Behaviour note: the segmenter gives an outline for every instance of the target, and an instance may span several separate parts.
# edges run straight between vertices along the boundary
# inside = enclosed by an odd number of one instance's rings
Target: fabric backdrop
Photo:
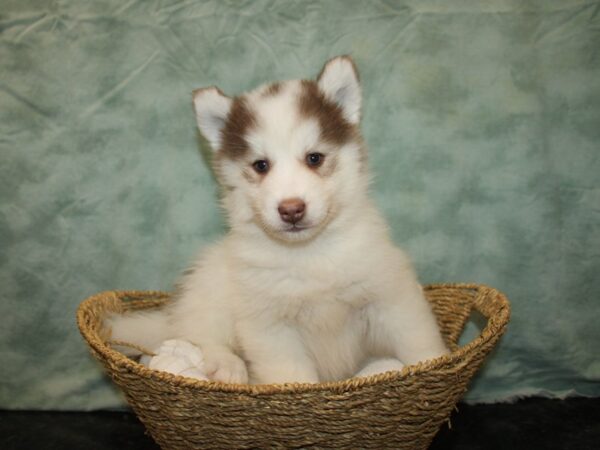
[[[512,302],[513,317],[507,334],[471,387],[468,402],[504,400],[524,395],[600,395],[599,259],[600,255],[600,1],[292,1],[0,0],[0,408],[82,409],[122,407],[124,401],[89,355],[75,325],[75,308],[84,297],[106,289],[169,289],[200,247],[224,234],[213,177],[206,167],[191,108],[191,90],[212,84],[233,95],[270,80],[315,76],[329,57],[350,53],[359,67],[364,87],[363,131],[370,148],[375,181],[372,194],[389,219],[395,240],[413,257],[423,283],[459,281],[485,283],[504,291]]]

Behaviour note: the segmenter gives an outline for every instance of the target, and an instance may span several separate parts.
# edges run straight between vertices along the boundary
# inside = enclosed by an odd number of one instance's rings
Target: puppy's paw
[[[226,383],[245,384],[248,382],[248,374],[246,366],[243,360],[226,348],[222,347],[213,347],[207,346],[202,348],[204,358],[205,370],[209,378],[214,381],[218,381]]]
[[[356,373],[355,377],[364,377],[368,376],[382,373],[390,371],[399,371],[403,369],[404,365],[402,362],[397,359],[393,358],[382,358],[380,359],[373,359],[369,360],[367,364],[357,373]]]

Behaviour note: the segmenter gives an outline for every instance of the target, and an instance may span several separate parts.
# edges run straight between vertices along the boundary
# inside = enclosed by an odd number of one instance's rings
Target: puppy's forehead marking
[[[313,118],[307,118],[299,113],[297,100],[300,90],[300,83],[296,80],[277,83],[277,92],[273,93],[274,89],[270,87],[263,87],[248,94],[248,98],[255,112],[256,122],[256,127],[249,132],[246,137],[251,147],[257,154],[267,157],[277,157],[277,155],[292,155],[305,151],[309,147],[315,145],[320,135],[320,128],[317,121]],[[271,92],[269,96],[265,94]]]
[[[317,119],[320,125],[321,131],[321,139],[329,143],[337,145],[341,145],[349,141],[354,137],[356,132],[355,127],[346,120],[340,107],[326,98],[319,88],[316,82],[309,80],[302,80],[300,93],[298,97],[298,107],[301,114],[306,117],[311,117]]]
[[[245,136],[258,125],[254,112],[251,108],[246,98],[243,96],[240,97],[235,97],[229,113],[226,119],[225,125],[222,130],[222,141],[221,150],[223,155],[231,159],[238,159],[243,157],[248,152],[249,146]]]
[[[336,146],[343,145],[356,137],[356,128],[346,120],[340,107],[326,98],[319,88],[317,82],[306,80],[292,80],[265,85],[246,94],[233,99],[233,103],[222,132],[222,144],[221,148],[223,156],[235,160],[242,159],[251,154],[253,150],[258,153],[287,152],[296,153],[305,151],[317,145],[318,141]]]

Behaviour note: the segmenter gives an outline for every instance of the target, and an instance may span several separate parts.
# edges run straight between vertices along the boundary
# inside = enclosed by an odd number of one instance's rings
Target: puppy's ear
[[[349,56],[338,56],[328,61],[323,68],[317,79],[318,85],[327,98],[340,106],[346,119],[352,124],[356,124],[360,121],[361,103],[362,105],[361,89],[357,70],[352,60]]]
[[[223,94],[218,88],[214,87],[198,89],[193,91],[193,102],[197,124],[201,133],[209,142],[212,148],[215,152],[221,147],[221,132],[224,127],[232,105],[232,99]]]

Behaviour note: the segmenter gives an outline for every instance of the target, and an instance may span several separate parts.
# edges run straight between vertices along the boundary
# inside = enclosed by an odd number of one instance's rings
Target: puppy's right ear
[[[214,152],[220,150],[222,134],[221,132],[224,127],[232,105],[232,99],[223,94],[217,87],[210,87],[193,90],[193,102],[197,124],[201,133],[209,142]]]

